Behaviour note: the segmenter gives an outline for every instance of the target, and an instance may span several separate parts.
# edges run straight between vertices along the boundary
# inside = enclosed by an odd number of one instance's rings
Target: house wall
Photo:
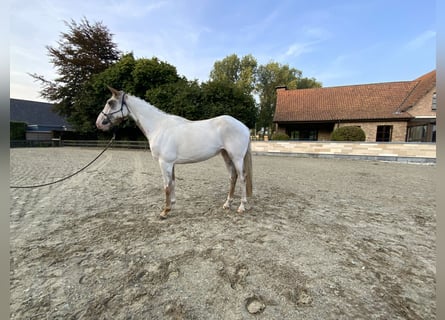
[[[326,131],[319,131],[318,134],[318,140],[321,141],[329,141],[331,136],[332,132]]]
[[[37,140],[41,141],[46,140],[51,140],[52,138],[52,132],[50,131],[27,131],[26,134],[26,140],[32,140],[36,141]]]
[[[362,128],[365,133],[366,137],[366,142],[376,142],[377,127],[381,125],[393,125],[392,138],[391,142],[405,142],[406,137],[407,123],[398,121],[400,122],[355,122],[341,123],[336,126],[342,127],[345,126],[358,126]]]
[[[418,103],[411,108],[407,110],[411,115],[416,116],[427,116],[436,117],[436,111],[432,111],[432,101],[433,93],[437,91],[435,87],[431,90],[424,96],[418,101]]]

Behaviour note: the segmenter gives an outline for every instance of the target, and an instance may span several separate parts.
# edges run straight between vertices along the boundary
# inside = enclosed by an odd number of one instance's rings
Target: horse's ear
[[[119,96],[120,92],[120,91],[113,88],[107,85],[107,87],[111,92],[114,96]]]

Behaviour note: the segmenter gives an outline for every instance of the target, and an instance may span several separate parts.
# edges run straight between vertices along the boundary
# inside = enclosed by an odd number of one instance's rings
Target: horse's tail
[[[250,140],[248,146],[246,153],[244,157],[243,168],[244,174],[245,172],[246,190],[246,195],[249,197],[253,196],[252,195],[252,160],[251,149],[251,145]]]

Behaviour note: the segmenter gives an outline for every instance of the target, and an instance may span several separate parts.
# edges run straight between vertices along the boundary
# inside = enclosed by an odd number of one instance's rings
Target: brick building
[[[324,141],[330,140],[331,133],[338,127],[345,126],[360,126],[366,134],[366,141],[373,142],[377,141],[390,142],[436,142],[436,71],[434,70],[412,81],[391,82],[346,86],[289,90],[285,87],[277,87],[277,94],[276,109],[274,117],[275,129],[279,132],[285,132],[293,140]]]

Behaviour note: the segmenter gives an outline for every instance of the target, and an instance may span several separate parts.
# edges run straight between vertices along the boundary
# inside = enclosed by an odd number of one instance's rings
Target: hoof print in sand
[[[246,307],[247,311],[251,314],[259,314],[263,312],[266,307],[265,303],[263,302],[261,298],[255,296],[247,298],[246,301]]]

